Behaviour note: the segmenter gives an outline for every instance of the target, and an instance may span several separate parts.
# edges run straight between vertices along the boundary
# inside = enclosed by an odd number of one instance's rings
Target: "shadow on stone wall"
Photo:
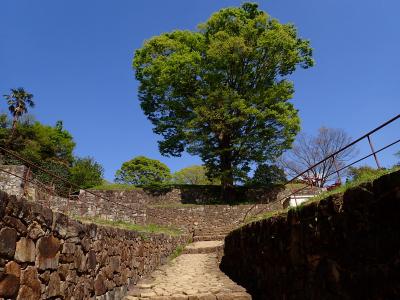
[[[69,218],[65,215],[51,210],[36,203],[26,201],[25,199],[12,196],[0,191],[0,299],[97,299],[101,300],[112,299],[122,299],[128,284],[137,282],[143,275],[147,275],[159,265],[166,262],[168,256],[179,246],[186,244],[189,237],[185,235],[172,237],[162,234],[148,234],[144,235],[137,232],[108,227],[104,227],[91,224],[86,225]]]
[[[225,253],[221,263],[221,269],[251,293],[254,299],[400,299],[400,171],[381,177],[373,182],[349,190],[343,195],[336,195],[305,206],[298,210],[291,210],[285,214],[249,224],[230,233],[225,240]]]

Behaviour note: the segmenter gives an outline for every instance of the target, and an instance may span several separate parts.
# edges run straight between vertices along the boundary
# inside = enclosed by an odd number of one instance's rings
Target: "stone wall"
[[[137,282],[139,278],[149,273],[158,265],[165,262],[168,256],[180,245],[185,244],[188,240],[188,236],[173,237],[160,234],[144,235],[137,232],[98,226],[91,224],[83,224],[69,218],[65,215],[51,210],[37,203],[29,202],[22,198],[0,192],[0,299],[121,299],[128,284]]]
[[[254,299],[400,299],[400,171],[381,177],[373,182],[349,190],[343,195],[331,196],[317,203],[313,203],[279,216],[252,223],[230,233],[225,240],[225,249],[220,268],[250,292]]]
[[[24,187],[24,180],[21,178],[25,178],[26,173],[27,169],[25,166],[7,165],[0,165],[0,190],[8,193],[12,195],[16,195],[21,196],[23,195]],[[14,176],[6,172],[18,175],[19,177]]]

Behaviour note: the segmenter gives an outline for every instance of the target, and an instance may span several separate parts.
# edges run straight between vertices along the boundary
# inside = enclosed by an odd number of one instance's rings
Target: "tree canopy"
[[[69,181],[84,189],[103,184],[103,175],[104,171],[103,167],[92,158],[90,157],[86,157],[82,158],[76,158],[73,163],[70,170]]]
[[[28,113],[28,107],[33,108],[34,106],[33,95],[25,91],[24,88],[21,87],[16,89],[11,89],[11,93],[7,95],[4,95],[4,97],[7,102],[8,108],[13,117],[12,127],[13,131],[16,128],[18,120],[22,115]]]
[[[248,184],[253,185],[266,187],[270,187],[279,184],[283,184],[287,181],[286,176],[284,170],[275,165],[272,165],[262,164],[257,167],[251,180],[249,180]]]
[[[120,169],[116,171],[115,180],[118,184],[119,183],[138,185],[148,185],[164,183],[169,181],[171,177],[170,170],[166,165],[161,162],[157,160],[148,158],[144,156],[138,156],[128,161],[123,163]]]
[[[154,37],[146,41],[142,47],[136,51],[133,62],[136,78],[140,82],[139,97],[142,109],[154,126],[154,132],[164,137],[159,143],[160,152],[164,155],[179,156],[185,150],[191,154],[201,156],[210,176],[221,178],[224,189],[232,185],[235,180],[244,180],[252,164],[277,158],[283,150],[288,149],[300,128],[297,110],[288,100],[292,98],[294,91],[293,83],[286,78],[298,67],[308,68],[313,65],[312,50],[308,41],[300,38],[294,25],[280,23],[258,8],[257,4],[245,3],[240,7],[234,7],[223,9],[215,13],[204,23],[199,25],[199,31],[177,30]]]
[[[221,180],[215,179],[210,180],[206,175],[206,168],[203,166],[197,165],[193,165],[182,169],[176,172],[172,175],[172,181],[177,184],[185,184],[202,185],[219,184]]]
[[[26,114],[20,116],[17,121],[18,126],[5,114],[0,114],[0,144],[4,147],[14,152],[37,165],[67,180],[70,180],[81,188],[88,188],[102,183],[103,168],[91,158],[76,158],[73,153],[75,147],[75,143],[70,132],[65,129],[62,121],[57,121],[55,126],[45,125],[36,120],[32,115]],[[56,192],[65,197],[70,190],[70,186],[64,182],[56,180],[50,175],[33,167],[32,171],[36,179],[45,184],[55,183]],[[10,164],[24,164],[24,162],[8,154],[1,151],[0,156],[1,163]]]
[[[331,128],[321,127],[316,136],[310,136],[304,133],[300,134],[297,139],[292,148],[283,155],[280,159],[280,164],[289,176],[294,177],[318,163],[344,147],[351,142],[351,138],[344,130]],[[355,155],[357,151],[355,146],[348,148],[329,159],[316,166],[302,175],[302,179],[315,186],[323,187],[329,181],[339,180],[337,171],[345,166]],[[341,173],[347,172],[344,169]]]

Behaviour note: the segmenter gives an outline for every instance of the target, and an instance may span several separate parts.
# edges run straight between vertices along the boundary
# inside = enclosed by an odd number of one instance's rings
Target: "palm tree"
[[[19,118],[24,114],[28,112],[28,107],[33,108],[34,106],[33,98],[33,94],[27,93],[22,87],[17,89],[11,89],[11,93],[8,95],[4,95],[8,105],[9,110],[13,117],[11,138],[12,137],[16,128]]]

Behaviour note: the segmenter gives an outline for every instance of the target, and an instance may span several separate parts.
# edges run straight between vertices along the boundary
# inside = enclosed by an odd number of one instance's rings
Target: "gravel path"
[[[152,273],[150,277],[140,282],[132,289],[128,293],[124,300],[137,300],[141,299],[164,300],[226,300],[230,299],[241,300],[246,300],[251,299],[250,295],[246,293],[245,289],[234,282],[219,269],[217,259],[216,251],[223,246],[223,241],[199,241],[189,245],[185,248],[184,253],[165,265],[160,267]]]

